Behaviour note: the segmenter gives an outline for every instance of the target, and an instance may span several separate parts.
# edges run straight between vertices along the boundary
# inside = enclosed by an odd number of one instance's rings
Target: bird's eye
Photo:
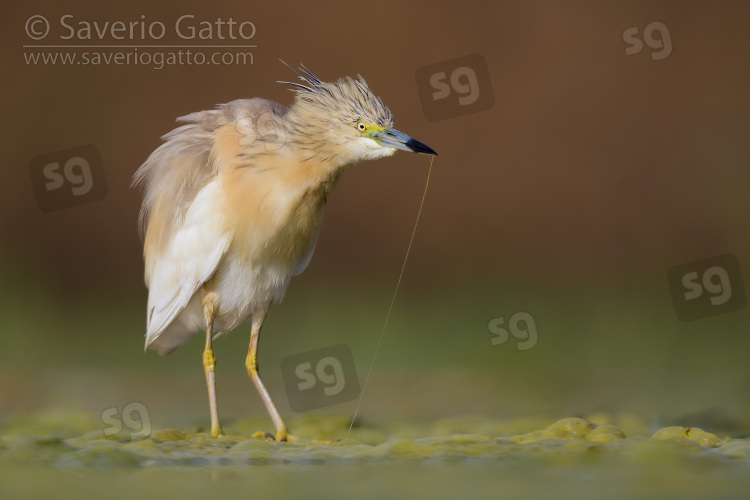
[[[363,131],[367,128],[366,127],[364,123],[360,122],[357,125],[358,130]]]

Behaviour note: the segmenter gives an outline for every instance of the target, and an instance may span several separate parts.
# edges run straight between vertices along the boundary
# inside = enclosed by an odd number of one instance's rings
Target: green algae
[[[294,433],[290,442],[277,443],[260,429],[264,419],[240,420],[225,426],[226,436],[214,439],[197,427],[154,429],[148,436],[106,433],[94,419],[78,414],[23,416],[24,422],[8,420],[0,428],[0,495],[4,498],[53,496],[67,499],[104,490],[109,498],[130,498],[159,492],[163,498],[181,498],[222,493],[231,496],[262,491],[270,496],[317,498],[349,497],[366,498],[408,497],[457,498],[470,489],[473,497],[491,498],[499,491],[510,497],[550,496],[557,498],[735,498],[750,490],[750,439],[723,437],[695,427],[665,427],[649,433],[647,425],[631,417],[564,418],[557,420],[535,418],[502,421],[478,417],[454,418],[428,422],[358,422],[350,432],[347,417],[306,416],[290,423]],[[627,428],[646,431],[632,434],[615,425],[620,421],[629,421]]]
[[[255,428],[256,421],[239,421],[226,428],[228,435],[218,438],[190,429],[155,429],[148,436],[106,433],[102,429],[74,435],[88,420],[80,415],[68,415],[43,416],[22,425],[15,421],[5,422],[0,439],[0,463],[68,467],[93,467],[220,466],[258,464],[344,464],[397,462],[420,463],[492,462],[499,460],[532,460],[573,462],[598,456],[642,463],[663,460],[682,460],[691,455],[742,460],[750,459],[750,441],[719,436],[695,427],[665,427],[650,434],[629,436],[614,424],[596,423],[584,418],[565,418],[550,422],[542,428],[519,434],[502,433],[503,423],[485,421],[475,426],[484,430],[495,429],[496,433],[462,433],[453,431],[468,429],[482,419],[456,419],[434,423],[386,422],[379,426],[360,422],[349,432],[347,418],[312,416],[300,419],[292,426],[294,433],[289,442],[277,443],[266,433]],[[79,423],[62,425],[56,419],[70,418]],[[505,429],[515,430],[523,428],[514,420]]]

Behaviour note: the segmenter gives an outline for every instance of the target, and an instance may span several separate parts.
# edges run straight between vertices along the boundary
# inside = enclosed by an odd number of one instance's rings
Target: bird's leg
[[[287,428],[273,402],[259,375],[257,357],[259,334],[268,310],[260,310],[254,311],[252,315],[252,328],[246,365],[248,372],[272,419],[276,429],[276,441],[286,441],[288,436]]]
[[[212,437],[219,437],[224,435],[219,421],[215,384],[215,370],[216,360],[212,348],[212,344],[213,326],[215,314],[215,295],[212,291],[203,294],[203,305],[206,322],[206,343],[203,355],[203,363],[207,381],[211,420],[211,433]]]

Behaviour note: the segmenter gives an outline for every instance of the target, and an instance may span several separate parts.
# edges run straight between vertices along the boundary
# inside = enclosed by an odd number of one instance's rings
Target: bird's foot
[[[254,439],[258,439],[270,441],[275,440],[274,436],[266,431],[261,430],[252,434],[250,437]]]
[[[277,433],[276,440],[279,441],[293,442],[298,440],[299,438],[285,431],[283,435],[282,439],[279,439],[280,435]]]
[[[285,430],[281,433],[277,432],[276,436],[268,432],[262,430],[258,431],[251,435],[251,438],[257,439],[261,439],[271,441],[283,441],[292,442],[297,440],[298,438],[290,434]]]

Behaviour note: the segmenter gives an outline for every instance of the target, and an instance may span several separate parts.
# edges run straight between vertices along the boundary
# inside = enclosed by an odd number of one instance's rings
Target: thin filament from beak
[[[346,438],[348,439],[351,432],[367,387],[368,382],[372,373],[375,363],[389,320],[402,279],[419,222],[428,190],[432,166],[435,156],[430,156],[430,163],[425,186],[418,212],[410,239],[398,279],[379,339],[364,383],[357,404],[354,414],[350,423]]]

